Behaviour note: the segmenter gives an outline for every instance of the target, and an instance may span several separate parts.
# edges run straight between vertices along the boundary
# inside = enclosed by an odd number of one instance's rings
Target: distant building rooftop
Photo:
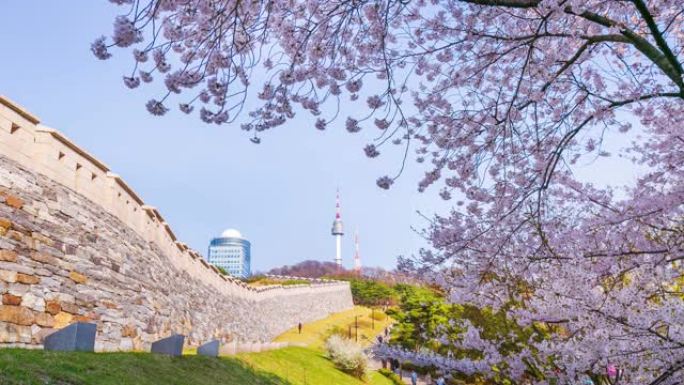
[[[243,237],[241,233],[238,230],[230,228],[231,229],[227,229],[221,233],[221,237],[228,238],[238,238],[243,239]]]

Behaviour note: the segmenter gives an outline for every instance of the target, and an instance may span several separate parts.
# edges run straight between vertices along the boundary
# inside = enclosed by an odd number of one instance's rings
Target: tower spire
[[[341,213],[340,202],[339,189],[338,187],[336,194],[336,219],[341,219]]]
[[[343,227],[343,223],[341,219],[341,213],[339,193],[339,189],[338,187],[336,197],[336,212],[335,219],[332,226],[331,233],[336,239],[336,250],[335,263],[340,267],[342,266],[341,247],[341,239],[344,234]]]

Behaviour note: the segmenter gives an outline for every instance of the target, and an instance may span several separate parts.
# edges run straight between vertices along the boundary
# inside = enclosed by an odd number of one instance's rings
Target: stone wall
[[[0,345],[40,346],[43,337],[53,330],[75,321],[95,322],[98,326],[97,350],[146,350],[152,341],[173,333],[184,333],[192,346],[215,337],[224,341],[265,342],[300,322],[308,322],[354,306],[348,284],[341,282],[320,282],[304,285],[255,289],[223,275],[204,261],[199,254],[178,241],[158,210],[145,204],[123,180],[114,174],[101,162],[74,144],[57,131],[41,125],[36,117],[0,96],[0,296]]]

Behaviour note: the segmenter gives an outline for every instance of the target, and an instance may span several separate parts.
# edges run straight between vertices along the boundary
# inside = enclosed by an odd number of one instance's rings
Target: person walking
[[[414,370],[412,370],[410,377],[412,385],[417,385],[418,380],[418,376],[416,370],[415,372],[415,368]]]
[[[436,381],[436,385],[445,385],[445,381],[444,377],[440,375],[437,379]]]
[[[302,330],[302,324],[300,321],[298,324],[298,333],[301,334]]]

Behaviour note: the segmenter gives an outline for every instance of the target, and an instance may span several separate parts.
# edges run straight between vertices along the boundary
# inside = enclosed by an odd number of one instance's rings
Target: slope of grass
[[[195,385],[235,384],[240,385],[392,385],[391,381],[376,372],[372,373],[365,382],[339,371],[320,352],[305,348],[286,348],[267,352],[242,354],[237,357],[212,358],[197,356],[185,356],[177,358],[146,353],[81,353],[45,352],[40,350],[0,349],[0,384],[6,385]]]
[[[84,385],[88,384],[107,385],[199,385],[235,384],[276,385],[300,385],[288,382],[274,374],[260,371],[250,367],[244,362],[234,358],[210,358],[198,356],[171,357],[146,353],[111,353],[45,352],[40,350],[0,349],[0,384],[45,385]]]
[[[306,348],[295,347],[257,353],[241,354],[237,356],[256,370],[275,374],[282,378],[288,383],[300,385],[334,385],[392,385],[392,381],[375,371],[371,372],[365,382],[336,369],[331,361],[324,357],[322,352]]]
[[[301,335],[295,328],[278,337],[275,341],[302,343],[308,347],[293,347],[265,352],[241,354],[235,357],[208,358],[192,354],[177,358],[146,353],[73,353],[47,352],[40,350],[0,349],[0,385],[88,385],[215,385],[219,384],[258,385],[392,385],[391,381],[377,372],[370,372],[365,382],[339,371],[322,353],[324,340],[335,330],[346,332],[349,325],[354,325],[355,316],[359,317],[359,343],[366,346],[390,323],[390,319],[376,311],[375,329],[371,328],[371,309],[358,306],[351,310],[334,314],[325,319],[304,325]]]
[[[353,339],[356,334],[355,323],[355,317],[358,316],[358,343],[365,347],[370,345],[378,335],[382,333],[385,327],[391,323],[391,319],[379,310],[375,311],[376,320],[374,329],[372,328],[373,324],[371,319],[372,311],[369,307],[355,306],[354,308],[343,312],[336,313],[324,319],[303,325],[302,333],[300,335],[296,327],[289,330],[276,338],[274,341],[279,342],[290,342],[304,344],[309,347],[320,350],[323,349],[324,343],[328,336],[335,332],[348,335],[350,325]]]

